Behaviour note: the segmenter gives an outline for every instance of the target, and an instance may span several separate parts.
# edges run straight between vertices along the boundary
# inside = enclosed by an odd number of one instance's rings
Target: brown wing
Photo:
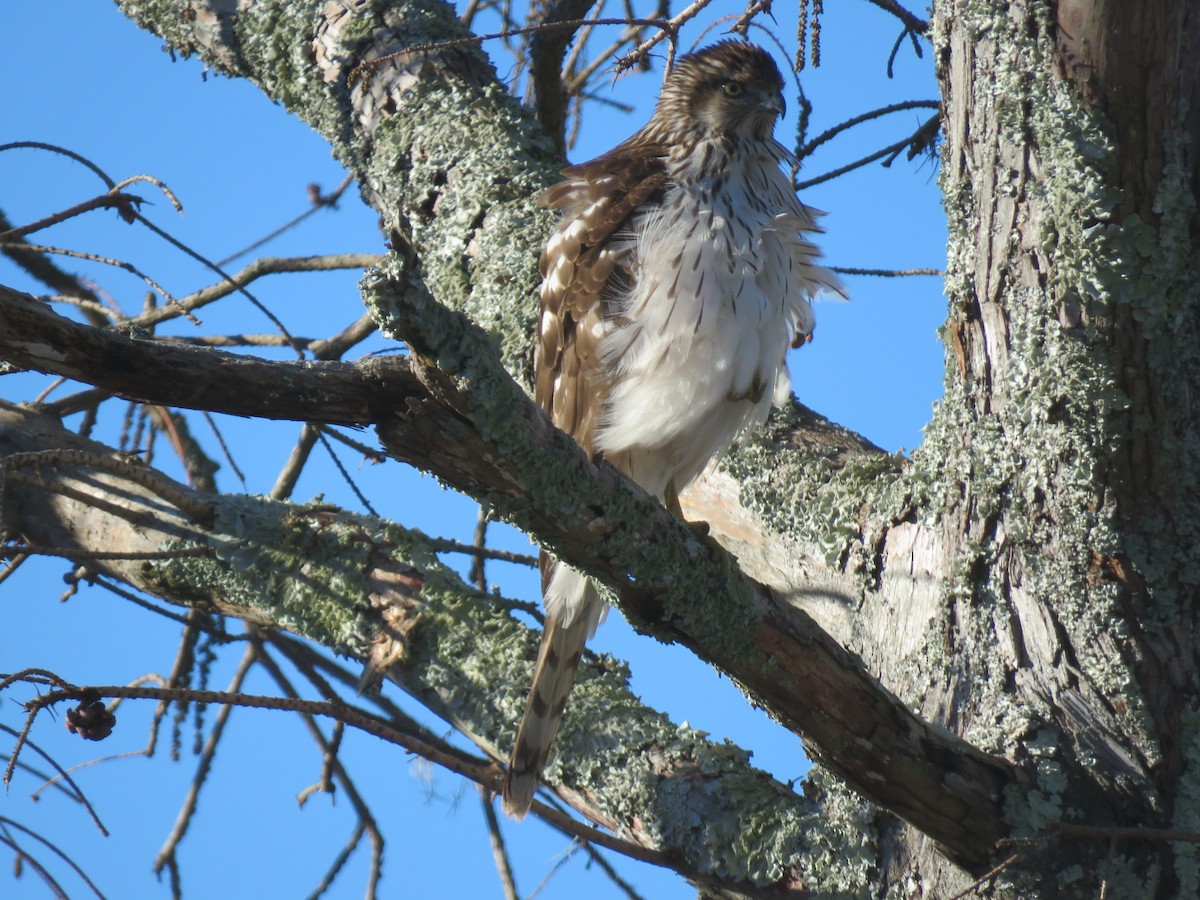
[[[541,198],[542,205],[563,210],[563,219],[541,255],[541,315],[535,361],[535,399],[558,427],[572,436],[589,455],[593,453],[593,437],[609,391],[598,365],[597,352],[604,322],[614,314],[612,306],[621,282],[631,279],[629,255],[620,248],[620,236],[639,207],[660,197],[665,180],[661,149],[634,137],[600,158],[563,170],[566,180],[549,189]]]

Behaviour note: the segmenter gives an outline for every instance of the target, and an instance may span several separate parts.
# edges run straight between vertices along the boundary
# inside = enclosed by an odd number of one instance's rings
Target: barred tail
[[[548,613],[528,701],[517,735],[503,786],[504,811],[516,818],[523,818],[530,806],[559,727],[587,639],[591,636],[606,606],[590,582],[573,569],[559,565],[556,581],[578,581],[578,595],[566,611],[547,596]]]

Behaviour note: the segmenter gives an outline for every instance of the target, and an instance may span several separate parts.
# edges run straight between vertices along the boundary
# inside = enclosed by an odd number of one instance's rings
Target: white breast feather
[[[809,299],[824,287],[839,290],[835,277],[816,263],[819,252],[801,233],[818,230],[812,212],[800,203],[780,167],[781,147],[775,157],[755,156],[727,169],[728,179],[718,190],[708,179],[683,179],[669,187],[663,204],[637,218],[620,248],[634,255],[633,289],[619,300],[619,312],[600,348],[600,358],[614,377],[614,387],[596,439],[597,450],[628,455],[631,475],[648,491],[661,495],[670,480],[680,489],[694,478],[749,425],[764,422],[780,379],[786,380],[785,351],[794,331],[811,332],[814,322]]]

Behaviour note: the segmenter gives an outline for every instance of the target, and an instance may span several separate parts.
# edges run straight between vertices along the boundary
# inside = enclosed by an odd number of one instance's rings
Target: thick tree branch
[[[7,482],[3,499],[3,528],[41,544],[86,549],[98,540],[131,552],[202,546],[212,554],[173,560],[91,559],[90,568],[170,601],[213,610],[271,628],[284,628],[334,651],[385,666],[382,673],[469,737],[495,760],[504,759],[525,691],[538,639],[488,596],[474,591],[436,560],[424,536],[377,519],[353,516],[327,506],[297,506],[235,495],[195,495],[216,510],[213,529],[201,529],[146,490],[112,472],[75,464],[44,469],[41,482]],[[624,673],[585,663],[560,757],[593,761],[594,768],[577,774],[567,796],[575,807],[699,882],[754,894],[760,889],[792,890],[813,874],[804,869],[823,850],[808,846],[811,823],[820,814],[808,800],[745,764],[747,753],[730,745],[712,743],[641,704],[627,690]],[[65,430],[55,421],[3,403],[0,407],[0,456],[61,449],[99,456],[113,451]],[[745,872],[749,883],[713,877],[717,871]],[[771,831],[770,841],[738,841],[737,836]]]
[[[263,363],[213,351],[178,348],[72,325],[29,298],[10,296],[0,309],[16,310],[11,320],[0,319],[0,334],[20,336],[14,349],[35,348],[31,354],[43,368],[59,360],[70,377],[117,376],[157,390],[156,402],[221,410],[221,403],[235,402],[244,414],[247,383],[237,375],[244,364],[256,382],[286,384],[290,409],[326,408],[327,398],[336,395],[349,410],[378,411],[380,436],[391,455],[429,471],[482,501],[604,581],[618,593],[622,610],[640,629],[685,645],[732,676],[792,729],[805,736],[811,753],[865,795],[921,828],[966,867],[979,867],[1005,831],[1001,813],[1003,787],[1015,778],[1014,769],[919,721],[808,615],[782,601],[774,592],[739,575],[729,558],[715,551],[608,465],[594,467],[503,372],[485,335],[414,288],[395,258],[367,282],[373,303],[389,329],[405,333],[416,352],[396,384],[394,406],[329,390],[329,378],[307,378],[308,364]],[[191,371],[162,361],[179,355],[205,357],[203,376],[184,383],[162,377],[165,371]],[[347,387],[377,398],[383,381],[358,379],[357,366],[335,364]],[[71,337],[88,342],[82,356],[71,351]],[[289,376],[266,378],[264,369],[275,365]],[[129,386],[107,382],[104,387],[126,393]],[[277,418],[280,405],[270,399],[265,405]],[[221,378],[221,361],[235,376]],[[49,356],[36,348],[60,347]]]
[[[554,142],[558,153],[566,155],[565,127],[567,114],[568,94],[563,78],[562,65],[566,50],[579,28],[575,27],[547,29],[535,32],[529,43],[530,67],[530,80],[536,112],[540,123]],[[558,0],[547,13],[544,24],[553,24],[570,21],[581,20],[597,0]]]
[[[0,285],[0,358],[28,369],[60,375],[100,387],[108,392],[148,403],[263,418],[354,425],[370,424],[403,407],[414,392],[423,396],[425,391],[409,371],[408,359],[399,356],[349,363],[329,361],[279,362],[159,340],[151,340],[86,326],[56,314],[49,306],[29,296]]]

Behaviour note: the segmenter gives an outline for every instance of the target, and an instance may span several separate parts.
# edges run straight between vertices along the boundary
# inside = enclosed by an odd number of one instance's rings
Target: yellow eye
[[[721,88],[725,96],[732,98],[740,97],[744,92],[744,87],[742,83],[737,81],[730,81],[722,84]]]

